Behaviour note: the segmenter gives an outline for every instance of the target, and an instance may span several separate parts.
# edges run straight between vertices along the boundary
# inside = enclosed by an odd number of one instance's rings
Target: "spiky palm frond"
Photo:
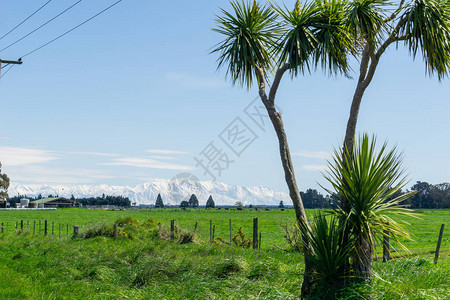
[[[320,65],[324,71],[328,71],[332,74],[339,73],[347,73],[349,70],[348,59],[348,55],[355,54],[352,37],[346,29],[345,16],[344,12],[345,6],[345,2],[340,0],[314,0],[314,1],[302,3],[298,0],[293,10],[273,4],[271,4],[273,8],[283,20],[286,28],[284,32],[277,51],[279,55],[279,65],[286,63],[290,65],[292,74],[297,76],[298,72],[311,71],[311,65],[317,67]]]
[[[346,10],[348,27],[349,31],[353,36],[361,38],[365,40],[369,39],[375,43],[377,34],[382,29],[384,25],[386,6],[390,4],[389,1],[383,0],[354,0],[349,3]]]
[[[412,216],[412,212],[400,203],[415,193],[413,192],[406,193],[393,199],[389,199],[406,184],[406,178],[401,167],[402,159],[395,148],[389,151],[385,142],[377,153],[376,148],[376,140],[374,136],[370,142],[368,135],[364,134],[355,145],[351,154],[347,151],[335,151],[333,162],[329,162],[329,169],[324,176],[333,187],[335,191],[326,190],[331,193],[340,194],[347,202],[350,207],[349,211],[344,211],[340,208],[334,209],[334,213],[344,220],[351,235],[356,236],[366,236],[371,243],[373,236],[381,241],[384,229],[390,231],[392,237],[397,243],[400,236],[410,238],[405,229],[386,213],[390,212],[404,214]]]
[[[285,5],[283,8],[276,4],[271,3],[272,9],[282,18],[285,29],[284,30],[278,46],[276,50],[279,56],[279,64],[282,65],[288,62],[292,74],[296,76],[299,72],[304,73],[305,69],[310,72],[310,66],[309,62],[311,54],[316,48],[318,44],[318,41],[313,31],[314,29],[313,25],[317,18],[318,10],[313,2],[302,5],[299,0],[297,1],[294,9],[290,10]]]
[[[248,89],[252,84],[255,73],[255,65],[263,69],[271,68],[273,64],[273,49],[276,45],[276,41],[279,33],[279,28],[276,15],[271,9],[254,1],[251,5],[248,1],[243,0],[231,2],[235,14],[233,14],[221,9],[223,16],[217,16],[218,27],[212,29],[225,36],[224,40],[216,46],[212,52],[216,52],[220,53],[218,60],[218,67],[227,66],[227,74],[231,77],[233,84],[238,83],[241,85],[246,85]]]
[[[341,279],[346,276],[344,268],[351,256],[352,243],[350,242],[344,244],[342,241],[343,234],[345,229],[339,225],[338,219],[332,216],[328,222],[324,215],[319,213],[312,220],[310,226],[300,225],[302,230],[307,233],[306,237],[310,247],[305,247],[307,253],[315,267],[315,276],[317,280],[321,280],[325,282],[332,282]]]
[[[436,73],[440,80],[447,75],[450,70],[450,11],[449,2],[445,0],[413,0],[406,9],[403,16],[407,20],[400,31],[400,36],[405,37],[405,43],[409,48],[410,53],[415,57],[420,49],[427,68],[427,71],[430,75]]]
[[[333,74],[340,73],[347,74],[350,69],[348,62],[349,55],[355,55],[356,51],[354,44],[354,38],[349,32],[346,26],[346,20],[345,16],[346,2],[339,0],[316,0],[315,5],[319,9],[313,24],[314,28],[314,34],[317,41],[317,45],[314,51],[314,59],[316,67],[320,64],[324,71],[328,71]]]

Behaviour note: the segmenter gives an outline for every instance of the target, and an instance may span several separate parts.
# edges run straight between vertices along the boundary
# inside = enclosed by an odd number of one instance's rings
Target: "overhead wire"
[[[20,57],[23,58],[43,48],[61,38],[73,31],[92,20],[98,16],[102,14],[113,7],[119,3],[123,1],[124,0],[119,0],[114,3],[93,16],[74,27],[64,33],[44,44],[38,47],[22,56]],[[2,51],[1,49],[0,52]]]
[[[21,41],[37,31],[45,26],[54,20],[68,11],[84,0],[79,0],[73,4],[69,7],[64,10],[51,19],[44,23],[40,26],[27,34],[9,45],[0,50],[0,52],[1,52],[7,49]]]
[[[4,77],[15,65],[13,63],[5,72],[1,74],[0,79]]]
[[[0,37],[0,41],[1,40],[7,36],[23,24],[37,13],[52,1],[53,0],[49,0],[40,7],[29,16],[26,18],[21,22],[9,31],[2,36]]]

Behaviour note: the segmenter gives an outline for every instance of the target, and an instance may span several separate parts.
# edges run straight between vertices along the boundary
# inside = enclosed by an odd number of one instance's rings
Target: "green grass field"
[[[294,211],[290,209],[283,211],[276,209],[268,211],[260,210],[245,210],[241,211],[231,210],[221,210],[189,209],[184,211],[177,209],[157,209],[147,210],[143,209],[119,211],[105,210],[67,209],[60,209],[52,211],[0,211],[0,222],[9,223],[9,231],[13,230],[16,222],[23,220],[26,224],[30,222],[32,228],[34,221],[40,221],[48,220],[49,224],[54,221],[56,230],[60,222],[65,229],[68,223],[73,231],[73,225],[79,225],[81,231],[87,226],[103,222],[112,224],[118,217],[128,216],[142,221],[150,218],[167,225],[173,218],[181,228],[193,229],[195,222],[198,222],[198,231],[201,238],[209,241],[209,223],[211,219],[216,227],[216,236],[229,237],[229,219],[232,219],[233,233],[241,225],[245,233],[251,233],[253,218],[258,216],[259,222],[259,230],[262,234],[262,249],[274,248],[273,244],[283,247],[286,245],[281,226],[283,222],[294,223]],[[413,240],[403,242],[413,254],[421,254],[430,253],[435,250],[438,235],[441,224],[447,224],[446,232],[450,232],[450,210],[424,210],[418,212],[417,218],[403,217],[393,217],[403,223],[412,235]],[[442,243],[442,253],[450,255],[449,245],[450,235],[446,234]],[[309,216],[315,214],[316,210],[306,210]]]
[[[7,278],[0,281],[0,299],[293,299],[299,297],[303,267],[303,255],[290,251],[286,252],[273,245],[288,248],[282,235],[281,222],[294,222],[293,210],[250,211],[198,210],[141,210],[107,211],[75,209],[60,209],[55,211],[0,211],[0,222],[9,224],[9,233],[0,234],[0,278]],[[372,284],[352,287],[348,295],[358,295],[364,299],[446,299],[449,289],[450,266],[449,231],[450,211],[446,210],[422,211],[419,219],[402,219],[410,223],[407,227],[415,240],[404,242],[413,254],[397,253],[405,258],[394,259],[388,263],[374,263],[374,270],[378,275]],[[139,220],[141,225],[150,218],[167,226],[170,220],[174,219],[180,227],[191,231],[197,221],[200,241],[194,244],[179,244],[174,241],[165,241],[155,236],[155,225],[148,227],[142,226],[133,233],[133,239],[120,238],[116,240],[103,236],[87,239],[74,238],[58,237],[58,223],[67,224],[81,226],[81,234],[97,223],[111,224],[120,217],[129,217]],[[246,233],[251,234],[252,217],[258,217],[262,240],[262,249],[258,251],[236,247],[209,245],[209,219],[216,225],[216,236],[228,237],[228,220],[232,219],[234,233],[240,225]],[[27,233],[15,234],[13,224],[22,220],[31,224],[31,232],[34,221],[45,220],[55,223],[55,236],[44,237]],[[434,266],[432,259],[441,223],[446,224],[439,263]],[[315,212],[308,210],[309,216]]]

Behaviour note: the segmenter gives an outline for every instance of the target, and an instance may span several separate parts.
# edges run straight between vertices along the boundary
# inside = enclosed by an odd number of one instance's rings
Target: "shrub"
[[[280,224],[284,233],[283,235],[293,251],[298,252],[302,252],[303,247],[301,246],[303,245],[301,237],[301,233],[299,229],[299,227],[297,223],[291,224],[293,225],[289,224],[286,220],[286,222]]]
[[[196,236],[195,232],[181,231],[178,236],[177,242],[180,244],[184,244],[193,243],[197,242],[197,234]]]
[[[240,273],[247,269],[248,265],[246,261],[243,258],[239,257],[234,257],[236,258],[229,259],[225,259],[215,265],[214,270],[213,272],[216,277],[222,278],[230,276],[230,275]]]
[[[389,231],[391,239],[398,243],[403,249],[408,250],[398,241],[401,236],[409,239],[409,235],[402,226],[393,220],[387,213],[411,215],[411,211],[399,204],[411,196],[416,192],[408,192],[397,197],[396,193],[405,185],[406,180],[402,166],[402,158],[395,149],[388,151],[386,142],[377,152],[375,136],[370,140],[367,134],[363,134],[354,145],[352,151],[348,150],[335,151],[333,163],[329,163],[329,169],[325,178],[333,187],[335,191],[326,190],[331,194],[340,195],[344,202],[340,203],[338,207],[333,209],[333,213],[341,220],[345,220],[346,236],[353,237],[352,265],[354,276],[362,279],[371,277],[373,246],[373,239],[377,239],[381,243],[385,231]]]
[[[114,230],[112,225],[103,223],[101,223],[89,227],[85,230],[80,233],[80,238],[86,239],[93,238],[99,236],[114,237]]]

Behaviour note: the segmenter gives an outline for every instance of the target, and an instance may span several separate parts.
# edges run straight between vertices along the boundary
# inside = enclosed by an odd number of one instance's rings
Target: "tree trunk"
[[[287,63],[277,70],[277,71],[270,89],[269,98],[265,91],[265,74],[263,69],[255,65],[255,72],[258,77],[259,89],[259,93],[261,100],[266,108],[270,119],[276,132],[279,143],[280,155],[285,175],[285,180],[288,186],[290,197],[293,203],[296,215],[296,219],[298,223],[304,225],[307,229],[309,226],[305,211],[295,177],[295,175],[286,135],[283,124],[282,118],[280,113],[276,111],[275,104],[275,98],[277,90],[283,75],[290,67]],[[305,233],[302,233],[302,238],[304,246],[305,267],[304,278],[301,290],[301,297],[305,298],[313,291],[313,265],[306,254],[310,248],[310,246]]]
[[[347,168],[345,156],[349,158],[352,156],[356,132],[356,128],[360,107],[363,95],[367,87],[364,82],[364,76],[366,71],[364,69],[364,73],[361,73],[353,98],[346,130],[343,147],[343,160],[344,168]],[[360,256],[363,251],[357,244],[356,246],[356,252],[353,261],[353,265],[352,267],[348,261],[344,266],[344,272],[347,274],[351,274],[357,276],[362,273],[366,273],[366,266],[356,257]],[[342,210],[348,214],[351,210],[351,206],[345,197],[341,197],[341,201],[340,205]],[[342,242],[345,244],[349,242],[349,237],[350,233],[346,229],[343,233]],[[343,215],[339,221],[341,226],[346,223],[346,219]],[[369,266],[371,269],[371,261]]]
[[[355,240],[355,253],[353,259],[353,268],[355,279],[363,281],[372,278],[372,261],[373,249],[372,245],[371,240],[368,235],[362,234]]]
[[[372,278],[372,261],[373,247],[369,237],[365,235],[360,235],[355,242],[355,249],[352,266],[353,274],[357,280],[361,280],[363,281]],[[347,153],[348,157],[352,157],[356,133],[356,126],[363,95],[367,87],[367,83],[363,81],[359,80],[354,95],[352,103],[343,146],[343,153]],[[345,198],[341,198],[341,207],[346,213],[350,212],[351,208],[350,204],[346,200]],[[346,232],[343,239],[344,243],[348,242],[348,232]],[[350,265],[345,266],[347,273],[349,270]],[[345,221],[341,220],[341,224]],[[344,165],[346,161],[344,160]]]
[[[298,187],[296,182],[294,170],[286,135],[282,119],[281,114],[277,112],[274,106],[270,106],[265,103],[270,118],[277,135],[279,143],[281,160],[285,175],[285,180],[288,186],[290,197],[293,203],[297,221],[298,223],[307,224],[307,218]],[[313,266],[307,257],[306,250],[304,250],[305,268],[304,278],[301,291],[302,298],[306,298],[306,296],[310,294],[312,290],[313,280],[312,276],[313,272]],[[302,235],[306,247],[309,247],[305,236]]]
[[[357,121],[359,113],[361,103],[366,87],[363,82],[359,81],[356,89],[354,94],[349,117],[347,125],[343,148],[344,151],[348,150],[350,154],[352,153],[354,141],[355,141],[356,129]]]
[[[343,151],[343,155],[348,154],[348,157],[351,157],[353,151],[353,147],[355,139],[357,121],[359,113],[361,101],[366,88],[362,80],[360,79],[354,94],[352,103],[350,111],[350,115],[348,120],[345,138],[344,137]],[[341,200],[341,207],[343,211],[348,213],[350,210],[350,206],[344,197]],[[344,167],[346,168],[346,160],[347,159],[343,158]],[[346,239],[347,241],[347,237],[344,237],[344,243]],[[343,219],[340,223],[342,224]]]

